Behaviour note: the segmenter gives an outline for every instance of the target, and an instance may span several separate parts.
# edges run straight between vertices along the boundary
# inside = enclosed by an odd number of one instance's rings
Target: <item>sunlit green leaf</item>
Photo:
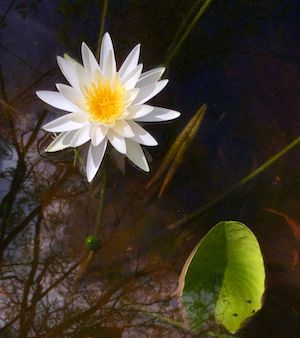
[[[225,327],[229,332],[234,333],[239,329],[244,321],[260,309],[262,305],[262,298],[265,288],[265,273],[263,259],[257,239],[251,231],[243,223],[232,221],[227,222],[221,222],[214,226],[199,244],[195,248],[186,262],[180,278],[180,291],[192,327],[195,331],[200,331],[204,322],[213,314],[217,322]]]

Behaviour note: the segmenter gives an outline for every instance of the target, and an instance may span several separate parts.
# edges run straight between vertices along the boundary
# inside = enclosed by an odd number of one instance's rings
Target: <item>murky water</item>
[[[126,161],[124,173],[119,167],[120,162],[110,148],[105,158],[107,181],[102,216],[98,215],[103,175],[102,169],[91,185],[87,183],[83,165],[78,157],[74,166],[74,150],[67,150],[57,153],[44,153],[52,135],[41,130],[41,126],[59,115],[55,110],[43,104],[35,95],[36,90],[45,89],[54,90],[57,82],[66,83],[56,64],[56,56],[66,53],[79,60],[81,41],[85,42],[96,52],[103,1],[28,0],[24,1],[0,0],[0,116],[1,222],[0,245],[1,269],[0,292],[0,337],[197,337],[193,333],[165,321],[163,316],[183,322],[181,305],[175,295],[182,266],[194,246],[211,227],[221,220],[239,220],[250,227],[260,242],[266,265],[267,285],[263,309],[235,335],[239,337],[295,338],[300,336],[300,272],[299,149],[295,148],[248,184],[195,220],[177,227],[171,225],[212,200],[296,138],[300,129],[300,51],[299,22],[300,8],[296,1],[251,2],[242,0],[225,2],[213,1],[177,50],[178,41],[204,1],[109,1],[105,24],[113,39],[119,65],[138,42],[142,44],[141,58],[145,70],[168,63],[167,75],[170,81],[166,89],[151,101],[154,105],[175,109],[182,113],[180,118],[169,123],[150,124],[146,127],[159,142],[158,147],[146,147],[151,170],[147,175]],[[163,195],[157,198],[159,186],[146,190],[146,186],[158,168],[171,144],[198,108],[206,102],[208,110],[197,135]],[[85,237],[95,233],[98,216],[100,248],[95,251],[86,250]],[[209,337],[211,331],[221,334],[226,332],[208,318],[207,329],[199,337]],[[87,150],[84,145],[80,151],[84,162]]]

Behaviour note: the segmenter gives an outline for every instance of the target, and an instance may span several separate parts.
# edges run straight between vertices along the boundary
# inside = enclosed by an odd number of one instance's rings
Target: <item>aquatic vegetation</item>
[[[145,171],[149,171],[149,167],[141,145],[153,146],[157,145],[156,140],[143,128],[136,122],[158,122],[171,120],[177,118],[181,113],[172,110],[144,104],[160,92],[167,85],[168,79],[160,80],[165,68],[161,67],[142,73],[143,65],[138,63],[140,51],[140,45],[136,46],[129,54],[119,69],[117,69],[113,45],[110,37],[107,32],[102,39],[99,64],[91,51],[85,43],[82,44],[82,53],[83,65],[61,57],[56,58],[61,70],[70,85],[56,84],[58,92],[50,91],[37,91],[38,97],[48,104],[61,110],[70,112],[42,126],[44,130],[55,133],[60,133],[47,148],[47,152],[59,151],[69,147],[78,147],[91,140],[87,157],[86,168],[87,178],[90,183],[99,169],[106,150],[108,141],[119,152],[125,155],[137,166]]]
[[[182,164],[185,155],[191,143],[194,139],[197,133],[206,112],[207,107],[204,103],[197,111],[177,137],[165,156],[160,166],[146,187],[149,188],[152,186],[165,174],[165,177],[161,186],[159,193],[159,197],[161,196],[172,179],[180,164]]]
[[[230,332],[235,333],[244,323],[246,319],[252,316],[262,307],[262,299],[265,289],[265,272],[263,259],[259,244],[254,234],[243,223],[230,221],[232,222],[221,222],[214,226],[196,246],[184,266],[180,278],[178,294],[183,297],[183,302],[188,313],[191,327],[200,333],[204,325],[208,325],[210,313],[214,313],[216,320]]]
[[[22,5],[12,0],[6,5],[0,5],[0,47],[3,54],[0,69],[0,111],[1,116],[0,159],[1,200],[0,211],[0,288],[1,336],[34,337],[165,337],[210,337],[227,338],[238,335],[241,328],[243,337],[271,337],[281,323],[274,320],[281,311],[297,320],[298,312],[285,313],[287,308],[295,309],[299,280],[299,216],[297,212],[297,184],[299,177],[295,157],[282,158],[300,145],[297,121],[292,119],[289,127],[287,111],[297,114],[297,94],[290,100],[290,93],[300,91],[287,66],[282,72],[279,65],[282,60],[297,63],[275,39],[274,23],[278,15],[282,23],[287,9],[275,0],[266,5],[243,1],[218,3],[212,0],[172,2],[130,1],[125,3],[93,0],[43,2],[39,0],[26,0]],[[159,67],[143,73],[144,68],[140,61],[140,44],[128,54],[134,41],[142,41],[145,64],[167,66],[171,89],[159,98],[158,106],[170,106],[182,112],[183,118],[171,124],[162,125],[154,131],[161,144],[154,150],[151,174],[145,175],[151,155],[142,146],[154,146],[158,142],[143,128],[144,123],[169,121],[179,116],[179,112],[146,104],[168,84],[162,77],[166,67]],[[53,64],[58,50],[62,50],[63,56],[57,58],[59,68],[69,84],[57,84],[57,91],[36,91],[57,82],[58,67]],[[11,32],[18,29],[24,42],[18,51],[18,40]],[[273,289],[279,286],[285,295],[290,293],[290,304]],[[126,156],[141,172],[129,167],[124,176]],[[81,50],[82,62],[72,57],[83,40]],[[109,28],[116,38],[117,53],[108,33],[102,34]],[[300,331],[292,329],[279,336],[294,336]],[[118,68],[115,53],[126,59]],[[257,30],[264,31],[259,41],[254,42]],[[266,44],[269,32],[276,44]],[[270,323],[271,334],[261,334]],[[267,292],[264,298],[266,272],[268,276]],[[56,15],[55,20],[46,20],[49,13]],[[36,92],[47,107],[31,93]],[[109,154],[114,161],[103,161]],[[53,113],[62,115],[54,121]],[[244,223],[222,219],[238,219]],[[257,49],[258,45],[271,48]]]

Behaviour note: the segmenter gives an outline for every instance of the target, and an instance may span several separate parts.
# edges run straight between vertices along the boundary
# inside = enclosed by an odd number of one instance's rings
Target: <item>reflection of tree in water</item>
[[[104,247],[93,254],[84,249],[84,237],[93,231],[98,202],[101,177],[95,185],[87,186],[77,166],[73,165],[73,151],[66,151],[59,160],[43,153],[44,135],[40,128],[46,116],[46,111],[41,112],[34,127],[30,126],[34,114],[28,113],[20,120],[21,110],[26,110],[26,104],[17,101],[11,102],[7,96],[5,101],[1,99],[1,111],[5,125],[4,136],[1,140],[3,170],[2,175],[2,183],[6,188],[1,203],[1,300],[0,305],[2,334],[24,337],[101,336],[121,336],[118,327],[124,330],[129,329],[138,335],[167,336],[190,336],[189,331],[179,330],[151,315],[151,313],[178,317],[176,299],[171,297],[174,281],[168,277],[169,271],[157,273],[157,256],[147,259],[136,244],[136,239],[131,244],[126,242],[127,230],[119,226],[119,216],[104,229]],[[135,228],[136,235],[146,236],[142,229],[146,216],[130,212],[128,222],[137,221],[139,229]],[[105,216],[109,221],[111,213],[117,215],[108,204]],[[126,188],[131,195],[136,191],[136,184],[132,184],[134,190]],[[151,245],[155,251],[155,241],[151,239]],[[105,241],[105,230],[109,234]],[[108,200],[110,192],[108,188]]]
[[[47,111],[39,111],[35,114],[35,105],[27,98],[55,73],[50,69],[42,74],[36,73],[26,88],[8,90],[2,75],[1,80],[0,122],[1,139],[0,145],[2,170],[1,175],[1,199],[1,221],[0,244],[1,272],[0,291],[1,335],[25,337],[105,337],[122,336],[118,328],[138,337],[190,337],[192,334],[160,319],[159,315],[180,320],[179,308],[175,297],[171,296],[176,288],[177,273],[182,263],[176,256],[181,246],[192,233],[169,234],[162,226],[168,221],[168,210],[164,210],[163,201],[147,205],[141,197],[143,193],[139,187],[144,185],[144,178],[138,180],[129,172],[124,178],[111,163],[108,164],[110,173],[101,233],[102,247],[92,255],[83,246],[85,236],[93,233],[98,205],[101,177],[91,186],[87,185],[78,165],[73,166],[74,155],[72,151],[47,156],[42,152],[50,138],[39,130],[47,115]],[[181,51],[176,58],[173,70],[181,74],[190,74],[199,66],[198,59],[205,60],[204,64],[223,65],[228,62],[227,56],[232,54],[250,54],[246,51],[235,50],[231,44],[233,35],[255,36],[262,21],[274,14],[284,16],[288,8],[283,1],[270,1],[262,6],[259,2],[241,1],[219,3],[207,18],[210,31],[196,28],[190,36],[189,49]],[[146,58],[159,64],[166,56],[168,48],[174,47],[174,34],[187,12],[186,2],[161,1],[158,7],[147,1],[130,1],[127,5],[109,14],[112,28],[119,31],[118,42],[124,50],[128,47],[128,38],[132,25],[120,27],[124,13],[128,12],[132,23],[138,27],[145,19],[145,15],[153,17],[148,28],[136,33],[132,42],[145,41],[145,50],[151,50],[150,46],[156,46]],[[84,27],[90,14],[98,19],[98,14],[79,10],[86,5],[85,1],[60,1],[60,12],[66,16],[62,37],[67,40],[74,35],[70,28],[76,20],[82,27],[81,34],[70,42],[77,46],[87,34]],[[140,196],[123,212],[137,190]],[[204,178],[199,174],[191,183]],[[100,1],[89,1],[94,7]],[[18,10],[25,16],[25,7]],[[171,4],[174,11],[166,11]],[[244,23],[239,22],[242,15]],[[147,312],[156,313],[156,317]],[[174,261],[179,266],[172,266]],[[203,309],[207,305],[204,300]]]

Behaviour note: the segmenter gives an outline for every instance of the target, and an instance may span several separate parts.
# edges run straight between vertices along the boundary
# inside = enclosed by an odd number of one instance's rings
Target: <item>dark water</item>
[[[298,1],[213,1],[170,62],[167,72],[170,84],[152,103],[179,110],[183,115],[176,121],[147,127],[160,143],[158,147],[148,148],[151,170],[150,174],[143,174],[127,162],[124,175],[107,153],[106,162],[109,171],[100,231],[101,247],[92,254],[84,246],[85,237],[94,233],[99,203],[101,174],[91,185],[87,183],[80,162],[73,166],[74,154],[70,149],[57,154],[45,154],[44,149],[52,137],[40,129],[41,125],[57,116],[54,109],[45,106],[34,94],[37,89],[54,89],[54,82],[64,82],[56,64],[56,56],[66,52],[78,59],[81,41],[85,41],[95,52],[97,44],[102,1],[0,0],[0,7],[0,113],[1,224],[0,245],[1,252],[0,311],[1,337],[189,337],[196,336],[150,315],[146,311],[181,321],[180,306],[174,294],[181,269],[192,248],[207,231],[220,220],[239,220],[250,227],[260,242],[267,270],[267,289],[262,310],[238,333],[238,337],[291,338],[300,337],[300,271],[299,148],[294,149],[248,184],[197,220],[174,229],[167,227],[213,199],[297,137],[300,129],[300,9]],[[116,48],[117,60],[121,61],[136,43],[142,43],[142,61],[146,70],[166,63],[178,39],[176,33],[182,23],[185,28],[201,5],[202,1],[109,1],[104,30],[110,32]],[[159,199],[144,188],[159,166],[168,148],[199,106],[204,103],[208,104],[208,110],[197,136],[163,196]],[[208,331],[223,332],[209,322],[201,337],[208,337]]]

